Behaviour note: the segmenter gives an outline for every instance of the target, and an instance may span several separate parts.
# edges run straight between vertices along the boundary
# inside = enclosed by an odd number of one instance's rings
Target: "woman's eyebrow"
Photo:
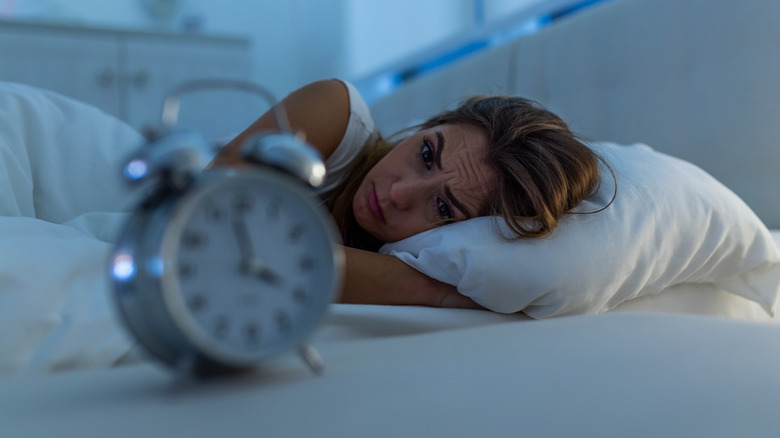
[[[442,169],[441,162],[441,157],[443,149],[445,144],[443,135],[440,130],[436,132],[437,142],[437,147],[435,151],[434,157],[434,161],[438,169],[440,170]]]

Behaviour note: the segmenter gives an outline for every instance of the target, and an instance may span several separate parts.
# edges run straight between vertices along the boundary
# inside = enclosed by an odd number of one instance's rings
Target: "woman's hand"
[[[344,284],[340,302],[359,304],[415,305],[435,307],[466,308],[483,309],[469,298],[460,294],[454,286],[433,279],[407,265],[395,257],[352,248],[345,247],[346,263]]]
[[[333,79],[313,82],[289,94],[282,102],[291,127],[295,131],[303,134],[307,142],[320,152],[323,159],[327,159],[339,145],[348,125],[350,112],[349,93],[345,85],[340,81]],[[236,166],[244,163],[240,152],[241,146],[251,135],[278,129],[273,112],[268,111],[227,145],[223,149],[213,161],[211,166]]]

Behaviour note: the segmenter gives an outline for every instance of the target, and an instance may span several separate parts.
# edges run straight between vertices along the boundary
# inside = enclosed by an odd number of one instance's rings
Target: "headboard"
[[[615,0],[592,7],[570,18],[560,19],[540,32],[478,54],[440,71],[405,84],[397,92],[371,106],[378,125],[386,135],[453,105],[469,94],[515,94],[535,99],[565,119],[575,132],[588,139],[628,143],[641,142],[699,165],[741,196],[770,228],[780,228],[780,147],[774,143],[780,139],[780,28],[775,22],[780,15],[780,3],[775,0],[753,0],[746,2],[719,0]]]

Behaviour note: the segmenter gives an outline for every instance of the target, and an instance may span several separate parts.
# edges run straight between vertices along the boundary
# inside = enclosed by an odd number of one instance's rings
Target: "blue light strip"
[[[397,70],[390,70],[378,73],[371,77],[362,79],[355,84],[364,98],[369,104],[391,93],[403,83],[445,67],[467,56],[539,31],[558,20],[571,16],[591,6],[609,0],[585,0],[558,10],[552,11],[547,14],[531,18],[495,31],[491,34],[483,37],[477,38],[455,48],[442,52],[412,66]],[[483,1],[475,0],[475,16],[476,26],[484,25]]]

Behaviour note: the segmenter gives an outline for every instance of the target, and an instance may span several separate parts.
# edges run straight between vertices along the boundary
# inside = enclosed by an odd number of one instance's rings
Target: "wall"
[[[383,1],[347,0],[347,21],[350,25],[350,38],[346,43],[346,50],[350,55],[347,60],[347,71],[358,77],[372,73],[411,53],[422,50],[439,41],[455,35],[459,31],[474,25],[474,8],[472,0],[403,0]]]
[[[535,13],[545,9],[556,8],[584,0],[218,0],[0,0],[0,18],[25,18],[123,28],[149,28],[168,31],[189,31],[245,36],[253,42],[253,60],[255,80],[270,88],[275,94],[282,96],[303,84],[319,78],[342,77],[355,81],[392,66],[396,67],[411,54],[417,53],[423,57],[436,52],[446,40],[473,34],[480,29],[527,11]],[[150,3],[161,7],[172,6],[168,17],[155,17],[151,12]]]
[[[149,11],[146,2],[176,4],[176,0],[0,0],[0,18],[25,18],[123,28],[146,28],[181,31],[187,28],[205,33],[247,36],[253,43],[254,79],[270,88],[278,95],[284,95],[303,84],[319,78],[336,77],[355,78],[453,33],[461,27],[472,25],[473,0],[403,0],[381,1],[345,0],[181,0],[169,19],[157,19]]]
[[[302,84],[321,77],[346,76],[343,45],[344,37],[344,25],[343,0],[219,0],[182,0],[170,19],[157,19],[150,13],[143,0],[0,0],[0,18],[20,18],[109,27],[171,31],[195,31],[212,34],[248,37],[252,42],[255,80],[269,87],[276,95],[285,95]]]

